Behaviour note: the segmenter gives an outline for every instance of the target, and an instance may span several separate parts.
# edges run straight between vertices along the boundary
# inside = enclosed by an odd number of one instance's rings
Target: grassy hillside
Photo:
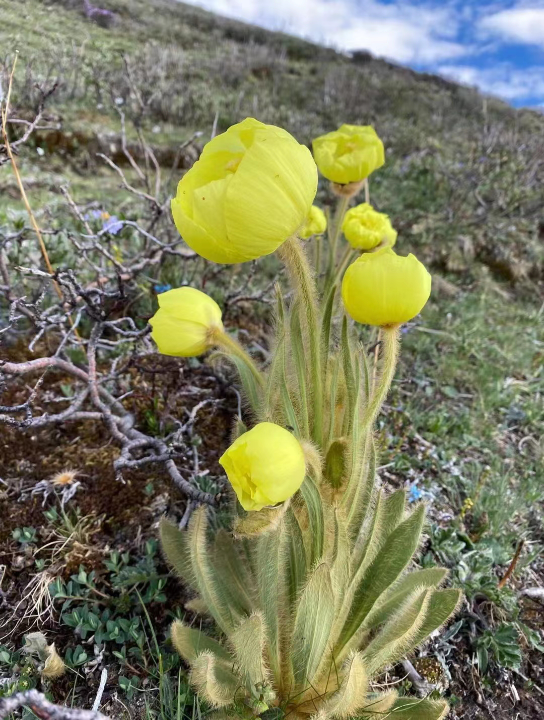
[[[16,49],[19,55],[13,93],[13,115],[30,121],[43,89],[56,85],[39,126],[17,158],[33,209],[48,234],[53,264],[78,263],[65,237],[85,229],[73,219],[60,188],[65,184],[80,207],[139,220],[146,204],[122,187],[119,177],[97,153],[112,157],[138,192],[152,192],[128,156],[161,182],[157,192],[164,204],[208,137],[249,115],[288,128],[302,143],[343,123],[373,124],[386,145],[386,165],[370,179],[371,201],[389,216],[399,232],[398,252],[413,251],[430,265],[434,278],[433,295],[421,318],[404,336],[401,363],[379,432],[382,482],[390,487],[408,486],[414,498],[430,502],[430,521],[420,563],[440,562],[451,568],[451,582],[464,589],[467,599],[447,637],[435,640],[414,662],[422,674],[432,666],[447,688],[455,718],[511,718],[514,708],[519,717],[541,718],[543,630],[539,605],[520,595],[525,587],[543,585],[544,419],[544,118],[434,76],[417,73],[359,52],[352,58],[302,40],[228,20],[173,0],[102,0],[101,5],[115,11],[115,22],[107,29],[86,20],[78,1],[0,0],[0,70],[4,92]],[[153,632],[162,648],[172,613],[182,614],[179,586],[172,579],[162,593],[166,571],[154,544],[157,518],[169,507],[171,489],[161,472],[133,473],[121,494],[111,467],[116,452],[101,428],[79,428],[44,430],[31,436],[8,429],[0,442],[0,476],[14,485],[0,499],[10,521],[0,532],[11,596],[24,593],[25,573],[40,569],[45,539],[70,537],[60,561],[77,577],[79,565],[98,574],[91,581],[123,621],[138,619],[138,641],[106,642],[110,695],[117,689],[135,718],[201,717],[178,661],[170,650],[159,660]],[[159,372],[136,366],[126,371],[136,389],[130,408],[139,424],[159,436],[174,414],[188,412],[185,395],[172,406],[174,393],[187,388],[198,399],[212,397],[221,412],[206,410],[196,421],[192,448],[199,448],[203,484],[222,486],[217,456],[228,435],[237,404],[231,390],[205,366],[173,360]],[[55,687],[55,699],[75,697],[88,707],[100,679],[92,644],[72,615],[95,592],[80,578],[73,587],[84,598],[62,614],[59,600],[46,626],[75,673]],[[40,499],[30,499],[27,487],[69,466],[83,467],[89,491],[77,494],[67,515],[44,514]],[[20,232],[33,239],[14,175],[8,164],[0,168],[0,240]],[[187,282],[186,271],[169,262],[148,269],[137,285],[137,297],[129,312],[139,319],[149,317],[155,304],[154,284]],[[243,306],[237,318],[257,352],[266,348],[266,305]],[[23,624],[0,644],[0,670],[8,676],[22,663],[20,649]],[[236,271],[209,281],[218,298],[227,297]],[[170,239],[176,234],[166,213],[153,232]],[[522,538],[524,545],[509,582],[500,586]],[[319,190],[318,203],[331,207],[334,200],[323,182]],[[388,677],[410,692],[410,684],[399,670]],[[134,240],[128,232],[114,240],[122,250]],[[263,267],[269,281],[276,269],[272,260]],[[505,686],[516,686],[517,701],[503,692]],[[151,618],[144,618],[140,594],[146,599]],[[111,699],[110,712],[116,718],[122,710]],[[9,128],[16,138],[22,126]]]
[[[20,51],[16,102],[25,109],[37,102],[36,82],[59,83],[48,107],[60,131],[38,133],[36,141],[57,158],[60,152],[95,168],[97,149],[119,150],[119,108],[143,130],[164,165],[172,158],[172,148],[198,130],[208,136],[215,120],[219,131],[249,114],[283,126],[305,142],[342,122],[373,124],[386,144],[388,155],[386,169],[373,181],[372,194],[376,206],[389,212],[404,236],[443,269],[465,275],[475,258],[497,275],[513,280],[542,279],[542,168],[544,117],[531,111],[516,111],[504,103],[433,76],[419,74],[361,53],[355,60],[295,38],[216,17],[200,9],[167,0],[150,3],[143,0],[103,3],[117,14],[110,30],[87,21],[76,2],[0,1],[2,48]],[[135,140],[134,130],[129,128],[129,140]]]

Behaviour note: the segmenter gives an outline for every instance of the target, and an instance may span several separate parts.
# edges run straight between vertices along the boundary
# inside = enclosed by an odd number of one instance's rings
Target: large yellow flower
[[[386,326],[402,324],[414,318],[422,309],[428,300],[431,289],[431,277],[423,264],[412,254],[405,257],[397,255],[389,246],[372,253],[365,253],[348,268],[342,281],[342,298],[347,312],[356,322],[379,326]]]
[[[302,448],[298,441],[290,432],[278,425],[268,422],[262,422],[236,439],[219,460],[226,473],[242,507],[247,511],[258,510],[287,500],[300,488],[305,476],[305,460]]]
[[[338,130],[316,138],[313,142],[314,157],[317,165],[324,177],[335,183],[346,184],[360,182],[366,178],[375,170],[383,165],[385,160],[383,144],[372,126],[366,126],[342,125]]]
[[[362,203],[351,209],[346,213],[342,225],[342,230],[349,243],[356,249],[370,250],[383,243],[391,247],[396,243],[397,233],[392,226],[388,216],[378,212],[368,203]]]
[[[158,294],[159,309],[149,321],[153,329],[152,336],[162,354],[173,356],[190,357],[198,356],[206,351],[210,346],[209,340],[211,330],[223,329],[221,309],[214,300],[204,293],[194,288],[188,287],[182,287]]]
[[[323,234],[327,228],[327,220],[325,214],[322,209],[317,206],[312,205],[308,216],[305,223],[299,231],[298,234],[300,238],[307,239],[315,235]]]
[[[309,213],[317,188],[317,170],[310,152],[283,129],[248,118],[210,141],[205,147],[200,158],[181,180],[171,206],[176,227],[189,246],[208,260],[220,263],[235,263],[248,261],[272,253],[301,227]]]

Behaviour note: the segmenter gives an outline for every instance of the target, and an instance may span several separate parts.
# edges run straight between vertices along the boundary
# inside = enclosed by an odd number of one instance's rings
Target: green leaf
[[[337,655],[359,630],[377,599],[394,583],[410,561],[417,548],[420,538],[426,509],[421,505],[389,535],[383,547],[356,586],[351,607],[351,613],[342,631],[336,651]]]
[[[179,530],[175,525],[164,518],[160,521],[159,531],[162,548],[168,562],[179,577],[192,587],[196,586],[196,580],[193,573],[189,549],[187,539],[187,532]]]
[[[192,569],[196,582],[197,587],[207,607],[221,629],[227,634],[238,624],[240,617],[236,612],[235,608],[229,607],[229,597],[221,593],[222,585],[213,564],[207,544],[207,508],[203,506],[196,509],[192,516],[187,533]]]
[[[233,607],[238,615],[250,614],[255,606],[256,589],[251,575],[246,566],[247,560],[239,553],[237,545],[233,541],[230,533],[223,529],[219,529],[214,540],[213,563],[218,581],[221,585],[221,593],[228,598],[229,605]]]
[[[299,690],[304,689],[314,682],[316,672],[321,665],[324,656],[328,648],[330,633],[334,619],[335,611],[335,603],[331,580],[330,569],[326,563],[320,563],[312,573],[302,593],[296,612],[291,648],[291,653],[295,683],[295,688]]]
[[[462,598],[462,592],[457,589],[447,589],[445,590],[436,590],[432,593],[425,620],[414,640],[412,647],[415,647],[424,641],[432,633],[446,623],[455,611],[459,604]]]
[[[268,656],[268,663],[275,677],[280,677],[282,665],[282,637],[285,632],[286,621],[285,612],[287,605],[286,569],[285,565],[288,555],[286,551],[287,536],[283,519],[276,530],[262,536],[257,540],[256,559],[259,599],[265,622],[267,638],[266,648]]]
[[[268,673],[264,660],[265,631],[262,613],[255,613],[243,620],[230,636],[230,641],[233,647],[239,670],[245,680],[249,691],[256,685],[265,681]]]
[[[388,717],[392,720],[441,720],[446,717],[449,711],[449,706],[445,701],[404,697],[397,699],[390,711]]]
[[[364,622],[364,627],[366,631],[374,628],[386,621],[391,614],[395,612],[411,593],[417,588],[428,588],[437,587],[442,583],[446,576],[448,571],[444,568],[429,568],[408,573],[388,591],[384,595],[381,599],[379,606],[374,608],[367,616]]]
[[[224,707],[234,703],[239,682],[234,674],[222,667],[214,653],[210,651],[204,651],[197,657],[192,666],[190,680],[200,695],[204,698],[214,707]]]
[[[191,664],[196,660],[198,655],[204,651],[209,651],[213,652],[217,659],[225,662],[228,666],[232,664],[232,659],[228,652],[215,640],[207,636],[199,630],[191,628],[177,619],[171,626],[171,637],[172,643],[177,651],[185,661]]]
[[[288,566],[288,580],[289,598],[291,606],[293,606],[306,579],[307,568],[303,534],[296,516],[291,507],[289,507],[286,513],[285,520],[285,529],[288,540],[288,549],[289,553]]]
[[[342,326],[342,340],[341,347],[343,368],[348,406],[345,417],[344,428],[344,434],[349,435],[354,419],[354,412],[355,408],[358,403],[358,391],[356,378],[356,374],[358,375],[358,367],[356,372],[353,363],[353,354],[348,329],[347,315],[344,315]]]
[[[308,539],[307,556],[307,565],[311,567],[322,557],[324,544],[324,534],[325,530],[324,521],[322,500],[319,491],[317,487],[311,478],[306,477],[300,489],[300,493],[306,508],[308,516],[309,528],[307,535]]]
[[[292,354],[298,384],[301,420],[302,425],[301,430],[305,436],[309,435],[308,389],[307,388],[308,376],[306,366],[306,355],[304,348],[299,314],[300,310],[300,306],[297,301],[291,306],[290,327],[290,347]]]
[[[431,590],[427,588],[423,590],[415,589],[412,593],[399,608],[396,612],[391,615],[381,629],[363,651],[363,658],[369,673],[374,674],[379,670],[398,661],[411,648],[424,622],[430,599]]]
[[[353,554],[353,564],[355,583],[362,577],[366,569],[373,561],[391,533],[396,529],[403,517],[406,505],[406,492],[401,489],[387,496],[380,490],[371,524],[366,532],[358,538]]]

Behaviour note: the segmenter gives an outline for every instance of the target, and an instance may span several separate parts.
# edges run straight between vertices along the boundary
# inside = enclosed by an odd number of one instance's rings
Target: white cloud
[[[449,3],[415,4],[409,0],[398,0],[394,3],[383,4],[376,0],[269,0],[192,0],[196,4],[215,12],[269,28],[282,30],[344,49],[365,49],[379,56],[405,63],[424,64],[456,58],[469,54],[472,49],[454,40],[460,23],[459,10]]]
[[[502,10],[480,19],[479,28],[490,35],[506,40],[526,44],[536,45],[544,48],[544,6],[532,4],[532,6],[518,7]]]
[[[462,83],[478,87],[486,92],[511,101],[530,101],[544,96],[544,67],[533,67],[525,69],[516,68],[509,64],[498,64],[492,68],[482,68],[460,65],[442,65],[437,71],[444,76]]]

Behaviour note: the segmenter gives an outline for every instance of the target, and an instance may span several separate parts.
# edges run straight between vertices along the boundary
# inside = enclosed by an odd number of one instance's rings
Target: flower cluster
[[[246,403],[234,430],[233,442],[219,459],[234,493],[232,535],[219,531],[211,545],[204,508],[196,510],[185,533],[163,521],[160,534],[167,559],[199,594],[192,608],[203,605],[228,640],[224,645],[177,620],[172,627],[172,643],[191,667],[191,685],[224,717],[257,718],[275,708],[295,718],[311,716],[323,720],[382,715],[417,720],[441,720],[449,709],[444,701],[400,698],[395,691],[374,692],[369,681],[443,625],[459,603],[460,591],[439,589],[446,573],[440,567],[405,573],[420,541],[425,509],[420,503],[409,513],[408,501],[418,502],[414,490],[386,496],[375,479],[376,457],[373,429],[395,373],[401,326],[419,314],[431,294],[431,275],[415,257],[396,254],[397,233],[388,216],[370,205],[369,175],[385,163],[384,146],[373,128],[346,125],[313,141],[313,154],[285,131],[249,118],[209,141],[196,164],[181,179],[171,206],[175,224],[190,248],[212,262],[229,264],[245,262],[278,252],[292,290],[285,298],[279,289],[270,362],[262,367],[223,325],[221,308],[210,296],[191,286],[156,292],[159,308],[150,321],[154,341],[164,354],[191,358],[214,348],[235,365]],[[328,181],[337,206],[331,214],[314,205],[319,170]],[[358,326],[349,321],[375,327],[375,368],[370,373]],[[363,188],[366,201],[349,208],[350,203]]]
[[[248,118],[210,141],[205,147],[200,158],[180,181],[172,206],[174,221],[187,244],[208,260],[219,263],[246,262],[272,253],[297,234],[304,239],[323,234],[328,227],[323,209],[313,204],[317,189],[317,169],[336,185],[360,186],[385,161],[383,144],[373,128],[346,125],[313,141],[314,157],[286,131]],[[346,312],[359,323],[385,327],[397,326],[412,319],[421,311],[430,294],[431,278],[424,266],[413,256],[399,256],[392,250],[398,236],[388,217],[365,202],[350,209],[337,221],[351,247],[364,252],[345,271],[341,280],[342,298]],[[215,346],[224,347],[248,362],[255,374],[251,360],[224,330],[219,305],[206,294],[194,288],[183,287],[158,295],[159,309],[151,320],[152,336],[163,354],[183,357],[196,356]],[[269,422],[265,431],[258,426],[237,441],[223,457],[225,469],[243,507],[255,510],[285,500],[297,491],[302,481],[300,472],[292,471],[290,483],[282,476],[275,488],[270,476],[274,463],[263,461],[269,472],[263,473],[259,462],[266,457],[266,447],[281,447],[287,458],[294,439],[285,431],[274,433]],[[247,447],[259,447],[259,453],[246,453]]]

